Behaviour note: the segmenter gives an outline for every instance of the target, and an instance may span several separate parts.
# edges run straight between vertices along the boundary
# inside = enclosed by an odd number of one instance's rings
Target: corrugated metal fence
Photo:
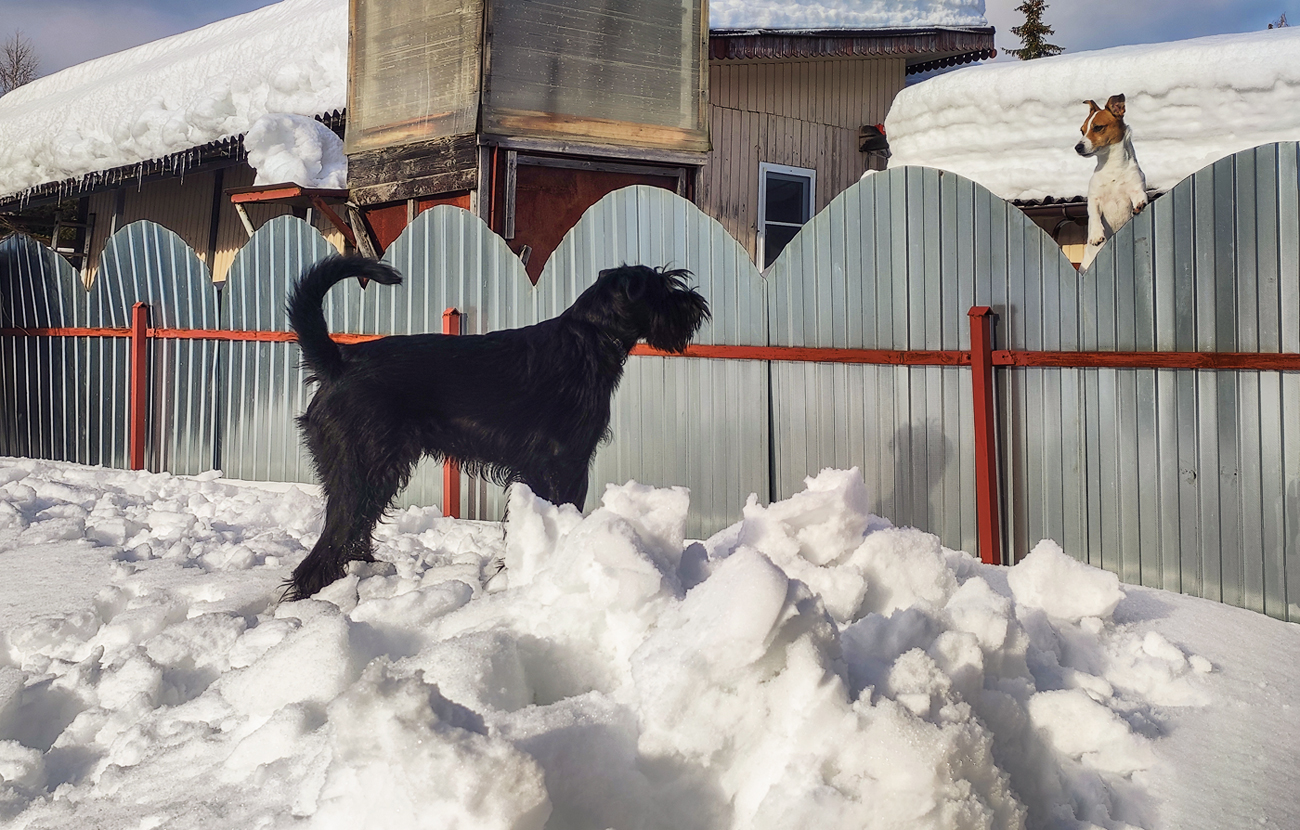
[[[937,533],[947,545],[975,551],[977,537],[968,309],[988,305],[998,314],[996,371],[1004,549],[1020,557],[1041,537],[1130,581],[1204,596],[1300,620],[1300,373],[1153,368],[1174,352],[1300,352],[1300,204],[1295,143],[1243,152],[1202,171],[1157,200],[1108,244],[1089,271],[1077,274],[1050,239],[1013,207],[960,176],[913,167],[875,174],[842,194],[807,226],[764,276],[720,226],[674,194],[648,187],[615,192],[591,208],[550,259],[536,289],[503,242],[467,212],[442,206],[421,215],[385,255],[408,277],[402,289],[339,285],[327,301],[331,330],[359,334],[439,331],[444,307],[461,309],[464,334],[524,325],[558,314],[604,268],[631,261],[690,268],[713,305],[714,319],[696,341],[710,347],[811,348],[821,357],[796,359],[712,350],[706,358],[633,356],[614,403],[613,440],[597,453],[589,506],[597,503],[606,481],[687,485],[692,491],[691,533],[702,536],[736,520],[751,491],[765,501],[799,491],[804,477],[828,466],[862,468],[879,514]],[[231,477],[309,482],[311,475],[293,420],[307,399],[295,346],[285,341],[284,297],[290,280],[331,249],[315,230],[289,216],[264,225],[239,255],[218,298],[202,265],[174,236],[149,222],[130,225],[112,238],[95,288],[86,294],[62,259],[24,238],[0,241],[4,413],[0,452],[126,466],[126,312],[136,300],[150,303],[155,318],[147,468],[188,473],[219,466]],[[498,488],[465,479],[461,515],[498,519],[504,504]],[[436,503],[442,496],[441,470],[426,464],[403,496],[407,503]],[[1126,368],[1109,368],[1081,353],[1156,352]],[[225,330],[232,340],[167,335],[171,329]],[[849,358],[841,350],[889,350],[889,356]],[[1042,353],[1070,353],[1045,366]]]

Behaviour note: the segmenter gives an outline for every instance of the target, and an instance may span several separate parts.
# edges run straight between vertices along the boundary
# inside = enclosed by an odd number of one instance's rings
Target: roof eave
[[[243,135],[235,135],[156,158],[56,181],[45,182],[15,193],[0,195],[0,211],[22,210],[27,207],[82,197],[98,191],[161,178],[182,177],[188,173],[204,172],[247,160],[247,153],[243,144]],[[340,130],[345,118],[345,110],[335,110],[316,117],[332,129]]]
[[[709,60],[714,61],[886,57],[902,57],[911,65],[969,56],[964,62],[994,56],[994,27],[930,27],[924,28],[876,29],[859,30],[839,29],[808,30],[716,29],[709,32]]]

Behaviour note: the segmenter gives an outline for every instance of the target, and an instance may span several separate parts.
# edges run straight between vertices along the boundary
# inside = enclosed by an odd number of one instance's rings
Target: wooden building
[[[760,268],[770,263],[797,228],[870,169],[885,169],[888,151],[872,149],[890,106],[909,74],[993,57],[993,30],[911,30],[788,32],[711,32],[709,44],[709,105],[712,148],[699,174],[696,204],[719,222],[743,245]]]
[[[497,0],[438,0],[434,2],[352,3],[348,110],[318,116],[344,137],[349,159],[349,191],[313,194],[285,188],[251,188],[254,176],[238,138],[74,181],[48,183],[22,196],[0,197],[0,213],[49,233],[57,220],[56,242],[90,278],[107,236],[130,221],[149,218],[179,233],[220,280],[252,227],[288,211],[310,218],[341,250],[350,243],[380,253],[418,213],[436,204],[456,204],[479,215],[509,242],[535,280],[549,255],[586,209],[612,190],[638,183],[672,189],[718,220],[763,267],[803,224],[868,169],[883,169],[888,154],[878,127],[909,73],[993,56],[992,28],[844,31],[708,31],[701,0],[646,0],[635,15],[620,14],[614,5],[599,15],[581,0],[528,5]]]

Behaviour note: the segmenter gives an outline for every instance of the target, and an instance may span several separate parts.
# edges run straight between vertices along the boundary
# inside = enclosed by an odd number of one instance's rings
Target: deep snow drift
[[[1079,157],[1073,150],[1089,108],[1080,102],[1091,99],[1103,106],[1111,94],[1124,93],[1127,99],[1126,121],[1133,130],[1135,151],[1149,187],[1163,191],[1217,159],[1263,144],[1300,139],[1300,28],[1290,28],[1107,49],[1022,62],[1008,61],[961,69],[929,79],[901,91],[885,120],[892,153],[890,166],[923,165],[952,171],[978,182],[1005,199],[1084,196],[1096,160]]]
[[[857,472],[825,471],[792,499],[765,507],[751,501],[737,525],[700,544],[682,538],[688,493],[630,484],[611,488],[589,517],[541,502],[521,487],[511,495],[509,527],[439,518],[435,509],[407,508],[380,527],[375,565],[362,566],[312,600],[277,605],[280,583],[314,540],[322,519],[320,498],[298,487],[271,488],[20,459],[0,459],[0,768],[0,824],[14,828],[436,827],[441,828],[1070,828],[1295,827],[1300,821],[1300,780],[1291,755],[1300,739],[1300,627],[1201,600],[1120,585],[1112,575],[1078,564],[1046,541],[1014,569],[992,568],[866,512],[867,496]]]

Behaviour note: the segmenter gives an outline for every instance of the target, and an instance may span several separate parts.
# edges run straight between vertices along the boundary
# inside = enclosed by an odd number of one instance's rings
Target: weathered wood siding
[[[858,150],[858,133],[861,125],[882,123],[893,98],[904,86],[905,60],[897,59],[838,59],[794,62],[714,62],[709,69],[709,99],[713,149],[700,175],[696,203],[707,214],[716,218],[742,245],[753,259],[756,254],[759,164],[763,162],[816,169],[817,189],[814,212],[820,211],[837,195],[858,180],[868,166],[868,156]]]
[[[219,185],[216,172],[205,172],[129,185],[91,194],[88,212],[96,215],[86,279],[94,280],[105,244],[114,231],[136,221],[159,221],[184,241],[207,267],[216,281],[223,281],[236,255],[250,239],[224,190],[253,186],[256,172],[246,164],[240,163],[222,170],[219,194],[214,192]],[[246,209],[254,225],[260,227],[275,217],[293,213],[289,205],[269,204],[249,204]],[[315,215],[312,223],[336,249],[343,250],[343,236],[323,217]],[[215,196],[219,207],[219,218],[214,249],[210,252],[212,245],[212,212]]]

